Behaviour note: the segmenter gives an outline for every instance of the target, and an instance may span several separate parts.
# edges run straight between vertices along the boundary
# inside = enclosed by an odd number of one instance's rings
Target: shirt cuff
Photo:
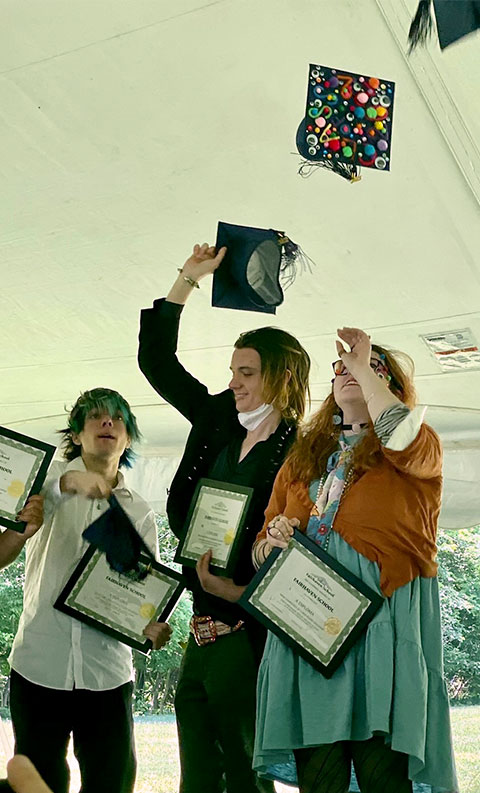
[[[403,451],[414,441],[417,436],[424,419],[427,408],[426,406],[417,406],[400,422],[393,432],[389,440],[383,445],[387,448],[393,451]]]
[[[154,311],[160,311],[168,317],[179,318],[183,310],[184,306],[183,304],[179,304],[169,301],[165,298],[161,298],[154,301],[153,305]]]
[[[51,480],[45,485],[44,494],[45,498],[53,504],[57,503],[59,501],[64,499],[70,495],[61,491],[60,484],[61,476]]]

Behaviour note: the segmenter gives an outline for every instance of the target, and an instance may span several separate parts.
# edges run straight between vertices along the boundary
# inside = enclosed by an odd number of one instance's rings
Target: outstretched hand
[[[347,327],[337,329],[338,336],[350,347],[350,351],[347,351],[341,342],[337,340],[336,343],[337,353],[350,373],[354,378],[358,380],[357,375],[361,376],[362,372],[369,371],[371,352],[371,345],[370,338],[362,329]]]
[[[205,276],[212,273],[217,269],[224,257],[227,249],[223,247],[216,253],[215,247],[205,243],[202,245],[196,244],[193,249],[193,253],[186,261],[182,269],[182,274],[193,279],[193,280],[198,281]]]

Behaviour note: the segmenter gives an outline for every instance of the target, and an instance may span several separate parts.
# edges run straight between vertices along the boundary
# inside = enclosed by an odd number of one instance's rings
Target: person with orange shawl
[[[353,764],[361,793],[444,793],[458,790],[452,749],[448,698],[443,677],[442,644],[435,543],[442,484],[442,455],[440,442],[433,429],[423,422],[424,410],[415,407],[412,361],[406,356],[371,344],[368,335],[357,328],[343,328],[337,332],[350,351],[338,340],[332,391],[298,438],[278,474],[266,513],[266,523],[253,548],[253,559],[259,567],[274,547],[286,548],[295,526],[385,598],[383,605],[330,679],[324,677],[276,636],[269,634],[258,678],[257,722],[254,767],[264,777],[299,783],[300,793],[347,793]]]

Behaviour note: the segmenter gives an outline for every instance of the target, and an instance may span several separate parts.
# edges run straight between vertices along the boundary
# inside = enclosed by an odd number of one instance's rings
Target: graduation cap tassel
[[[276,232],[279,236],[279,243],[282,247],[281,260],[279,278],[282,289],[286,289],[290,287],[295,280],[298,273],[312,272],[312,267],[315,263],[303,250],[302,248],[280,232]]]
[[[307,178],[318,168],[324,168],[333,172],[352,183],[361,181],[360,168],[355,165],[349,164],[334,160],[326,160],[316,161],[302,160],[298,172],[302,177]]]
[[[411,24],[408,36],[409,48],[408,55],[420,44],[424,46],[432,33],[433,23],[431,12],[431,0],[420,0],[415,16]]]

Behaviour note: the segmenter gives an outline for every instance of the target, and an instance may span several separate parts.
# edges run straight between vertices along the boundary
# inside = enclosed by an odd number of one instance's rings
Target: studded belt
[[[230,626],[218,620],[214,620],[209,616],[201,616],[193,615],[190,622],[190,631],[193,635],[198,646],[203,646],[207,644],[215,642],[219,637],[233,633],[244,628],[244,620],[239,620],[234,626]]]

